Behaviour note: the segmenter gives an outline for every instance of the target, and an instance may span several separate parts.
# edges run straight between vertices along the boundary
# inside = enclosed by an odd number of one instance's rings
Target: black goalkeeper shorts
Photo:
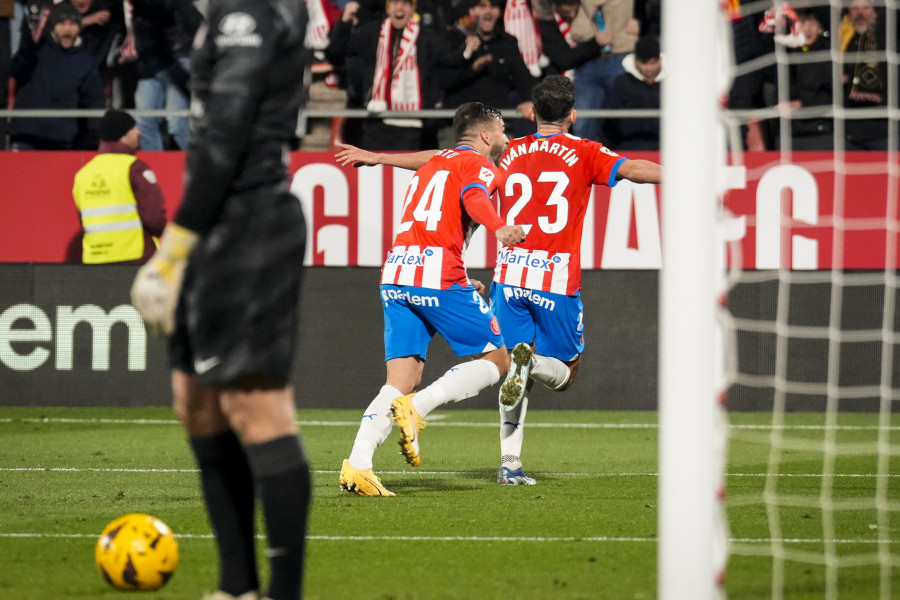
[[[279,388],[290,382],[299,318],[299,291],[302,275],[306,236],[306,226],[299,200],[281,185],[241,193],[226,200],[221,218],[207,235],[203,236],[190,257],[176,315],[176,329],[169,342],[170,367],[195,375],[198,382],[205,385],[245,385],[245,381],[262,382],[262,387]]]

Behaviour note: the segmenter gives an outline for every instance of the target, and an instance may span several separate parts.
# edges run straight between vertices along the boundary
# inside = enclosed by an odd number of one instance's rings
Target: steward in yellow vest
[[[161,235],[166,223],[164,200],[154,173],[146,164],[136,158],[135,153],[139,147],[140,132],[131,116],[122,111],[110,110],[105,114],[101,123],[101,142],[98,154],[75,175],[73,196],[80,215],[83,232],[83,263],[88,264],[135,261],[147,262],[155,250],[154,238]]]

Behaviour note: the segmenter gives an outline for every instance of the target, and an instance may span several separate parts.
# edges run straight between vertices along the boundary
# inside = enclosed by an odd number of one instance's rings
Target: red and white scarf
[[[568,45],[573,48],[577,45],[572,36],[571,27],[570,23],[566,22],[555,10],[553,12],[554,18],[561,34]]]
[[[572,35],[571,24],[567,22],[554,10],[553,11],[554,18],[561,34],[566,42],[570,47],[574,48],[577,44]],[[563,75],[571,79],[574,79],[574,70],[571,69],[564,72]]]
[[[388,80],[390,71],[392,26],[390,19],[386,19],[381,27],[376,54],[376,66],[371,99],[366,106],[370,112],[379,112],[387,110],[404,111],[416,111],[422,108],[419,67],[417,61],[416,44],[420,29],[419,24],[411,18],[403,31],[390,82]],[[390,85],[390,94],[388,94],[388,85]]]
[[[329,43],[328,35],[330,30],[330,25],[324,7],[322,0],[306,0],[309,22],[306,35],[306,46],[314,50],[322,50],[326,49]]]
[[[526,0],[509,0],[504,11],[504,17],[505,31],[517,39],[520,52],[526,65],[535,77],[540,76],[541,68],[539,63],[542,55],[542,44],[535,20]]]

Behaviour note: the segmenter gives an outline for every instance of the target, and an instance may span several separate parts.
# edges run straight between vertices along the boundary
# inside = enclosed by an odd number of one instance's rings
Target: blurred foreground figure
[[[273,600],[296,600],[301,597],[308,509],[311,495],[309,467],[297,433],[290,375],[297,328],[299,291],[305,245],[305,223],[300,203],[289,191],[285,157],[304,95],[302,76],[307,57],[304,41],[308,17],[303,0],[212,0],[206,37],[194,57],[192,77],[192,136],[188,151],[183,205],[165,230],[158,253],[139,271],[132,289],[132,300],[152,334],[171,336],[169,347],[175,407],[187,433],[200,470],[201,484],[219,553],[220,571],[218,590],[209,598],[254,600],[260,596],[254,530],[255,499],[260,500],[266,525],[271,578],[265,596]]]

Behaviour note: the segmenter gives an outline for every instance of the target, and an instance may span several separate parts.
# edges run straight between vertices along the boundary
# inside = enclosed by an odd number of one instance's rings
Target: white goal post
[[[717,160],[723,158],[717,148],[718,101],[717,58],[722,51],[718,37],[720,0],[703,0],[689,5],[671,0],[663,2],[662,47],[666,62],[667,78],[662,90],[662,266],[660,278],[660,302],[658,596],[659,600],[710,600],[718,596],[714,550],[715,520],[720,513],[716,493],[721,475],[714,472],[721,462],[714,457],[717,350],[715,346],[716,282],[717,246],[714,236],[719,202],[716,186]]]

